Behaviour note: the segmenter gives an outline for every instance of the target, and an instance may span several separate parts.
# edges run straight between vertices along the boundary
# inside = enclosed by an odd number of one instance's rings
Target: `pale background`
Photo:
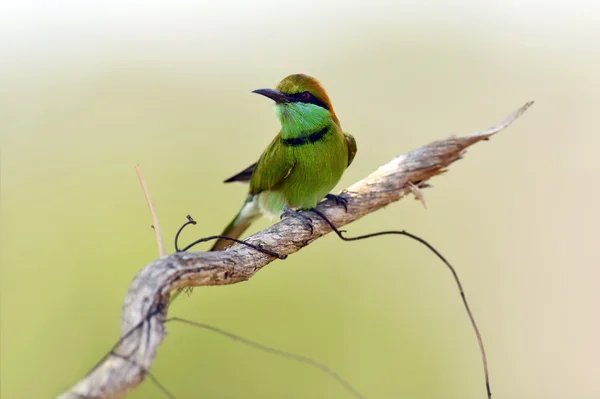
[[[358,180],[394,156],[449,134],[463,134],[490,126],[530,99],[537,102],[517,123],[490,141],[476,146],[426,193],[429,210],[412,200],[401,201],[348,227],[354,235],[382,229],[404,229],[429,239],[458,267],[487,346],[494,399],[600,399],[600,256],[595,249],[599,230],[600,3],[592,1],[370,1],[366,2],[284,1],[159,2],[139,1],[8,1],[0,5],[1,335],[1,398],[51,398],[83,376],[118,337],[121,302],[134,275],[157,256],[149,214],[132,166],[140,163],[155,199],[170,249],[173,235],[189,212],[201,223],[185,233],[184,241],[220,232],[242,203],[247,188],[220,182],[255,161],[278,128],[271,103],[249,91],[274,85],[286,74],[302,72],[317,76],[327,87],[344,128],[355,135],[360,151],[338,188]],[[434,256],[408,239],[388,238],[349,244],[330,235],[285,261],[271,264],[248,283],[198,289],[172,306],[170,314],[208,323],[272,346],[315,358],[334,368],[369,399],[404,398],[486,398],[477,345],[450,274]],[[151,372],[178,398],[352,398],[339,385],[315,370],[191,327],[172,324]],[[163,398],[157,388],[148,380],[129,398]],[[264,220],[252,231],[269,225]]]

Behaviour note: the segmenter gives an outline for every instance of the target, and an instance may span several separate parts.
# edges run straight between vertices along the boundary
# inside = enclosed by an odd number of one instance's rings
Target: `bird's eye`
[[[311,96],[311,94],[307,91],[303,92],[302,92],[300,96],[302,100],[302,101],[306,101],[310,100]]]

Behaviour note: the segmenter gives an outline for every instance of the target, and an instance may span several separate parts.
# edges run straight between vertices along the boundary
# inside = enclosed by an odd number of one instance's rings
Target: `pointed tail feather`
[[[243,233],[260,215],[258,210],[251,198],[249,198],[238,214],[225,229],[220,235],[238,239]],[[232,241],[224,239],[218,239],[210,250],[213,251],[223,250],[234,243]]]

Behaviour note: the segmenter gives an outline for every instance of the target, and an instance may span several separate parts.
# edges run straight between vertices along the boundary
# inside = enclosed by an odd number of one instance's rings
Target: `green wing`
[[[356,141],[352,135],[348,133],[344,133],[345,138],[348,146],[348,167],[351,164],[356,154],[357,150],[357,146]]]
[[[289,176],[296,162],[291,153],[280,143],[280,135],[279,133],[262,154],[258,162],[250,180],[250,194],[257,194],[263,191],[271,189],[280,183]]]

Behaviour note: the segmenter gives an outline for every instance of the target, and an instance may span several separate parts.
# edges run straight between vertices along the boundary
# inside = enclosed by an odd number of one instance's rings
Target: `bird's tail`
[[[240,211],[224,230],[221,234],[221,236],[225,236],[233,238],[239,238],[243,233],[251,224],[254,221],[260,216],[260,212],[252,197],[249,197]],[[234,243],[230,240],[219,238],[210,250],[215,251],[222,250]]]

